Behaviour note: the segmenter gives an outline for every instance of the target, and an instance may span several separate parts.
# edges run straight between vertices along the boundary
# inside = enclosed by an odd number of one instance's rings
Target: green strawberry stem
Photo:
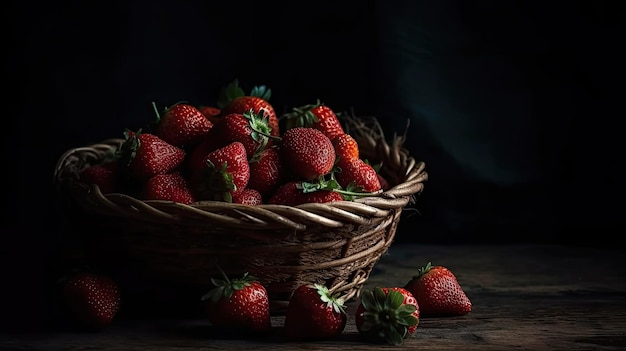
[[[296,184],[296,187],[301,190],[305,193],[308,193],[320,190],[332,191],[340,193],[347,200],[352,200],[356,197],[375,196],[381,193],[382,189],[376,192],[367,192],[359,191],[360,188],[354,186],[349,186],[349,189],[343,189],[336,179],[331,175],[331,179],[327,180],[324,176],[320,176],[317,181],[312,182],[308,182],[304,181]],[[357,191],[349,190],[351,189],[355,189]]]
[[[252,130],[251,136],[253,140],[260,143],[259,149],[264,148],[267,143],[268,143],[269,139],[280,140],[281,138],[277,136],[271,134],[271,129],[269,125],[268,118],[263,111],[259,111],[259,113],[255,113],[253,109],[250,109],[242,114],[247,121],[249,125]]]
[[[210,291],[201,297],[202,302],[203,301],[209,300],[214,303],[219,301],[222,297],[230,298],[235,290],[241,290],[250,285],[258,279],[247,272],[240,278],[234,279],[231,280],[218,264],[216,267],[220,272],[223,278],[224,279],[215,278],[211,278],[211,281],[214,286]]]
[[[310,127],[315,123],[319,121],[317,116],[311,111],[316,108],[322,105],[321,101],[318,98],[315,104],[309,104],[297,107],[292,108],[292,111],[288,113],[283,116],[287,121],[287,128],[307,126]]]
[[[418,269],[417,274],[412,278],[416,279],[422,276],[431,270],[432,266],[431,262],[428,262],[425,266]]]
[[[340,297],[338,293],[331,293],[329,289],[324,285],[316,283],[314,287],[319,295],[322,302],[326,303],[327,306],[332,307],[335,312],[342,313],[346,313],[345,308],[346,308],[344,298]]]
[[[368,337],[374,340],[383,340],[392,345],[401,345],[408,334],[408,327],[417,325],[419,321],[413,314],[417,309],[413,304],[403,304],[404,296],[400,293],[391,289],[386,295],[382,288],[377,287],[370,291],[364,291],[362,297],[362,302],[366,312],[363,313],[364,321],[362,329]]]
[[[228,84],[220,90],[218,98],[217,105],[219,108],[223,108],[229,103],[237,97],[246,96],[245,92],[239,85],[238,79],[234,79],[231,83]],[[264,85],[259,86],[254,86],[248,95],[249,96],[253,96],[261,98],[269,102],[271,95],[271,90]]]
[[[155,102],[153,100],[151,103],[154,111],[156,115],[156,122],[160,121],[162,116],[158,109],[158,108]],[[171,109],[176,105],[188,103],[187,101],[180,101],[164,109],[164,112],[166,112]]]

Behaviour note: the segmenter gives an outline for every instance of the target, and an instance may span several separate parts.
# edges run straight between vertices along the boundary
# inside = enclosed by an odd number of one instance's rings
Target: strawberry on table
[[[279,144],[279,149],[281,154],[281,158],[288,169],[298,178],[302,180],[309,180],[316,179],[329,173],[333,168],[336,156],[334,148],[330,139],[323,133],[316,129],[308,127],[295,127],[286,130],[283,134]]]
[[[370,291],[364,291],[356,311],[355,320],[358,332],[372,342],[385,342],[391,345],[398,345],[403,344],[404,340],[412,336],[419,324],[420,308],[415,298],[411,292],[401,287],[377,287]]]
[[[114,320],[120,308],[121,297],[119,285],[111,277],[93,272],[81,271],[72,274],[62,280],[61,295],[62,302],[67,309],[73,319],[78,322],[80,326],[93,330],[100,330],[110,325]]]
[[[184,162],[186,153],[183,149],[168,143],[154,134],[148,133],[143,133],[141,129],[136,132],[125,130],[126,139],[118,151],[120,159],[120,164],[128,173],[131,178],[142,181],[146,180],[155,175],[168,173],[174,170]]]
[[[208,302],[207,313],[210,322],[215,326],[230,329],[260,333],[268,332],[271,328],[271,324],[268,293],[263,285],[259,282],[257,278],[246,273],[240,278],[230,279],[224,272],[220,270],[224,279],[212,278],[211,280],[214,286],[209,292],[201,297],[201,300]]]
[[[291,112],[285,115],[287,129],[295,127],[308,127],[317,129],[324,133],[331,140],[339,135],[344,134],[344,130],[335,112],[329,107],[323,104],[319,100],[314,104],[310,104],[294,108]]]
[[[285,331],[288,338],[296,340],[316,340],[329,339],[337,336],[341,334],[346,326],[347,318],[343,299],[337,295],[329,292],[328,288],[320,284],[305,284],[298,287],[293,293],[289,301],[287,311],[285,317]]]
[[[417,273],[404,287],[413,293],[419,304],[423,316],[457,316],[466,314],[471,312],[472,306],[471,302],[460,285],[456,277],[448,268],[441,266],[433,266],[430,261],[426,266],[419,268]]]
[[[142,193],[142,199],[147,200],[167,200],[187,204],[192,204],[195,200],[193,193],[187,180],[180,172],[174,172],[173,173],[161,174],[156,175],[147,180],[143,186]]]
[[[197,144],[206,136],[213,125],[198,108],[189,104],[181,102],[175,104],[167,108],[160,114],[154,102],[152,103],[157,116],[154,134],[172,145],[183,148]]]

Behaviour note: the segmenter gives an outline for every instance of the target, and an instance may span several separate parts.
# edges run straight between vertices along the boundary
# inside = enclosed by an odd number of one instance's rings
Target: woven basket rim
[[[167,221],[194,220],[211,222],[226,226],[258,228],[287,227],[297,230],[305,230],[306,226],[302,222],[329,227],[339,227],[349,224],[365,224],[373,217],[383,217],[389,215],[389,210],[397,210],[415,202],[415,195],[421,193],[428,176],[424,161],[417,162],[403,146],[405,140],[405,136],[395,136],[390,141],[386,140],[380,126],[375,118],[352,117],[347,119],[344,115],[341,122],[346,123],[346,129],[357,141],[362,153],[369,157],[384,159],[386,167],[391,167],[391,172],[402,179],[388,189],[375,195],[321,204],[310,203],[293,206],[266,204],[251,206],[220,201],[198,201],[188,205],[164,200],[142,200],[126,194],[120,193],[103,194],[97,185],[88,185],[78,181],[78,173],[82,168],[101,161],[107,153],[114,151],[124,140],[120,138],[110,138],[91,145],[69,149],[59,159],[56,166],[53,180],[60,196],[64,195],[67,185],[89,200],[82,205],[92,206],[99,211],[110,215],[143,217],[148,216],[151,220]]]

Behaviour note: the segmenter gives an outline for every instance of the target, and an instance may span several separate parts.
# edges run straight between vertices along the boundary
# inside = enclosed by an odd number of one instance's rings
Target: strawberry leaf
[[[309,104],[297,107],[293,107],[291,112],[287,113],[283,116],[287,122],[287,128],[298,127],[311,127],[315,123],[319,121],[318,117],[311,111],[323,104],[319,101],[319,98],[315,104]]]
[[[224,87],[220,90],[218,98],[217,105],[219,108],[223,108],[227,106],[230,102],[236,98],[241,96],[245,96],[245,92],[239,85],[238,79],[236,79]]]
[[[259,97],[267,101],[270,99],[272,91],[265,85],[261,85],[259,86],[254,86],[249,95],[252,96]]]

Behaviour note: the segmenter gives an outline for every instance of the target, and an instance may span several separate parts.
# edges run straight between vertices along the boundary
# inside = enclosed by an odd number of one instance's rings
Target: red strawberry
[[[298,287],[293,293],[289,301],[284,324],[286,335],[288,338],[296,340],[319,340],[332,338],[341,334],[346,326],[347,318],[343,299],[336,295],[330,293],[327,287],[319,284],[305,284]]]
[[[285,115],[287,122],[287,129],[295,127],[309,127],[317,129],[323,132],[331,140],[335,137],[341,134],[344,134],[344,130],[337,116],[333,110],[327,106],[323,104],[318,100],[316,104],[305,105],[300,107],[293,108],[292,112]]]
[[[118,190],[118,176],[117,169],[119,164],[115,161],[110,161],[108,162],[100,163],[84,169],[78,174],[81,181],[87,184],[94,184],[98,186],[103,194],[113,193]]]
[[[472,305],[471,302],[458,282],[455,276],[448,268],[441,266],[432,266],[430,262],[426,266],[419,269],[417,274],[406,284],[405,288],[413,293],[419,304],[421,311],[424,316],[454,316],[463,315],[471,312]]]
[[[62,302],[70,314],[81,326],[94,330],[98,330],[108,326],[112,323],[119,310],[121,299],[119,285],[110,277],[90,272],[79,272],[73,274],[63,281],[61,293]]]
[[[275,191],[277,187],[281,184],[286,176],[286,171],[280,158],[278,150],[273,147],[269,147],[260,152],[258,155],[249,160],[250,168],[250,179],[247,187],[250,188],[255,189],[265,198]]]
[[[202,112],[194,106],[184,103],[178,103],[164,110],[160,115],[155,104],[153,103],[157,118],[154,134],[172,145],[183,148],[188,146],[195,145],[200,142],[213,126],[212,122],[208,120]]]
[[[342,162],[340,166],[341,168],[340,172],[336,173],[336,179],[342,187],[349,190],[356,189],[359,191],[375,193],[382,189],[376,170],[372,166],[361,159],[356,158],[348,162]]]
[[[413,335],[419,324],[420,310],[417,301],[410,291],[400,287],[386,287],[380,288],[376,287],[371,291],[363,291],[361,301],[357,308],[355,316],[355,322],[359,333],[374,342],[385,342],[392,345],[400,345],[406,339]]]
[[[337,192],[328,190],[317,190],[309,192],[304,192],[302,185],[303,183],[295,181],[291,181],[278,187],[268,200],[267,203],[272,204],[278,204],[282,205],[295,206],[306,203],[323,203],[344,200],[341,194]]]
[[[203,105],[198,107],[198,108],[203,115],[211,122],[215,125],[216,124],[222,119],[220,117],[221,113],[221,109],[217,107],[213,106],[205,106]]]
[[[136,132],[128,131],[125,132],[126,140],[121,146],[119,152],[121,165],[128,171],[130,176],[136,180],[146,180],[155,175],[169,173],[182,164],[185,158],[186,154],[184,150],[166,142],[154,134],[144,133],[140,130]]]
[[[359,147],[357,142],[351,135],[347,134],[340,134],[331,139],[336,154],[337,160],[337,164],[341,167],[342,165],[350,163],[351,161],[360,157]]]
[[[195,200],[192,191],[188,183],[187,179],[182,176],[179,172],[173,172],[175,173],[158,174],[148,179],[144,185],[143,185],[142,198],[146,200],[166,200],[173,201],[185,204],[192,204]]]
[[[334,165],[336,155],[331,140],[323,133],[317,129],[305,127],[296,127],[286,130],[283,134],[279,146],[282,160],[287,168],[297,177],[303,180],[311,180],[327,174],[331,171]]]
[[[242,113],[233,113],[223,116],[219,128],[220,136],[225,143],[230,143],[235,141],[239,141],[245,146],[248,158],[252,158],[257,153],[263,150],[269,142],[270,132],[270,128],[267,123],[267,119],[263,118],[262,115],[249,110]]]
[[[205,157],[211,152],[217,149],[226,145],[227,144],[222,143],[221,138],[219,138],[218,125],[216,125],[210,131],[208,136],[203,139],[200,143],[190,148],[187,153],[187,157],[185,161],[185,170],[191,173],[195,170],[202,167],[205,162]]]
[[[220,93],[218,104],[222,111],[222,117],[232,113],[243,113],[251,110],[256,114],[261,114],[261,116],[267,118],[267,123],[270,128],[270,134],[276,137],[280,136],[279,121],[273,106],[269,102],[271,95],[271,90],[263,86],[257,86],[247,95],[243,89],[239,87],[237,79],[225,87]]]
[[[192,171],[191,180],[192,189],[197,192],[196,199],[201,200],[210,199],[232,202],[232,193],[246,188],[250,177],[250,169],[245,148],[241,142],[234,142],[217,149],[209,153],[204,159],[204,163],[198,168]]]
[[[382,190],[385,191],[389,189],[390,187],[388,180],[379,173],[377,171],[377,176]]]
[[[268,294],[265,288],[255,277],[245,273],[242,278],[234,279],[230,280],[226,274],[222,272],[224,279],[211,278],[211,282],[216,286],[201,298],[204,301],[208,301],[207,311],[209,320],[214,326],[241,331],[247,331],[259,333],[263,333],[267,332],[271,329],[271,325]]]
[[[232,193],[232,202],[235,203],[242,204],[250,206],[254,206],[262,204],[263,200],[261,195],[256,189],[247,188],[242,190],[238,191]]]

